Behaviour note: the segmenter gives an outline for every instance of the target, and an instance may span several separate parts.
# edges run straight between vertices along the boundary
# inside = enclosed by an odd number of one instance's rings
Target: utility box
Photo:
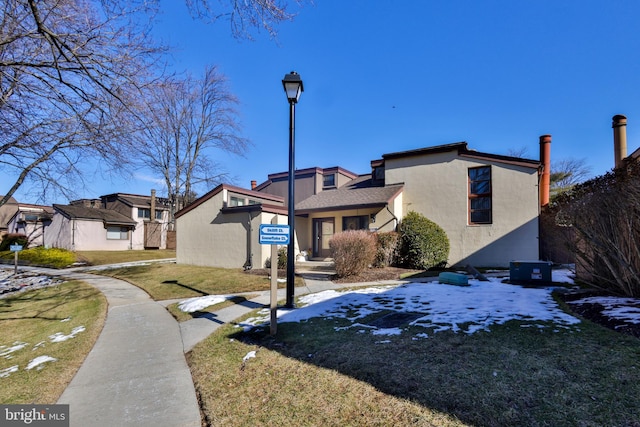
[[[510,261],[510,281],[515,283],[519,282],[524,283],[552,283],[552,276],[551,271],[552,263],[545,261]]]

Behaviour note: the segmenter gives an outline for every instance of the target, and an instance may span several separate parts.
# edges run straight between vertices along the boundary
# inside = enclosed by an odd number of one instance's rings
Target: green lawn
[[[463,333],[441,332],[424,339],[415,339],[415,334],[425,329],[414,327],[401,335],[380,337],[354,329],[335,330],[348,323],[344,319],[316,318],[306,322],[279,324],[276,338],[263,331],[246,333],[232,324],[220,329],[189,353],[189,362],[209,425],[241,426],[248,425],[294,425],[298,426],[341,425],[360,426],[381,425],[454,426],[637,426],[640,419],[640,340],[604,328],[585,320],[577,329],[522,328],[523,322],[513,321],[491,327],[491,332]],[[256,357],[242,361],[250,351],[256,351]]]
[[[171,258],[176,258],[175,250],[128,250],[126,251],[77,251],[76,254],[78,261],[85,262],[91,265],[100,265],[138,261]]]
[[[107,308],[106,298],[94,288],[78,281],[71,281],[59,285],[31,291],[0,299],[0,354],[4,354],[0,359],[0,403],[29,403],[48,404],[55,403],[75,374],[94,344],[103,326]],[[32,369],[26,369],[31,361],[46,356],[57,360],[47,362]],[[50,337],[55,334],[72,335],[75,329],[75,337],[59,342],[54,342]]]

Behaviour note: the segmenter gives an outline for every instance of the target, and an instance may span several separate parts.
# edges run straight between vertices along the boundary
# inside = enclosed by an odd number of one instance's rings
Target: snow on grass
[[[26,346],[28,345],[28,343],[17,341],[16,340],[11,347],[4,346],[4,345],[0,346],[0,357],[3,357],[7,359],[9,359],[13,356],[11,354],[22,349]]]
[[[227,300],[228,296],[216,295],[207,295],[207,296],[191,298],[183,301],[178,304],[178,308],[183,312],[190,313],[198,311],[213,305],[218,304]]]
[[[0,370],[0,378],[4,378],[8,377],[13,373],[18,371],[19,370],[19,366],[18,365],[14,365],[4,369]]]
[[[61,332],[58,332],[54,334],[49,336],[50,341],[53,343],[66,341],[67,340],[73,338],[79,333],[85,331],[85,327],[83,326],[79,326],[74,328],[73,329],[69,335],[65,335]]]
[[[474,333],[478,331],[489,331],[489,326],[515,320],[526,322],[525,326],[545,327],[541,322],[553,322],[558,327],[568,328],[581,322],[578,318],[563,312],[551,296],[552,288],[530,288],[504,283],[498,278],[490,278],[487,283],[471,279],[466,287],[443,284],[436,282],[362,288],[345,292],[330,290],[300,297],[298,301],[301,308],[278,311],[278,322],[300,322],[315,318],[339,318],[346,319],[353,323],[350,327],[380,335],[397,335],[403,333],[403,328],[377,328],[366,324],[366,317],[380,313],[397,312],[409,312],[417,316],[409,325],[427,328],[435,332],[450,330],[456,332]],[[252,326],[269,323],[268,310],[263,310],[258,316],[243,322],[242,326],[249,330]],[[567,271],[554,276],[571,284],[571,273]],[[426,333],[419,337],[429,337]]]
[[[620,297],[611,297],[598,296],[594,297],[588,297],[577,300],[571,301],[568,304],[599,304],[604,307],[602,314],[606,316],[615,318],[624,322],[632,324],[640,324],[640,299]]]
[[[39,370],[43,368],[43,364],[47,362],[54,362],[58,360],[58,359],[48,356],[44,355],[35,358],[31,360],[25,369],[26,370],[30,370],[37,367],[38,369]]]

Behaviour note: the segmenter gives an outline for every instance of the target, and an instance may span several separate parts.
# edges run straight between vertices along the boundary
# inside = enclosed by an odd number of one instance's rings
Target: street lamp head
[[[282,81],[284,89],[286,93],[287,98],[290,103],[297,103],[301,93],[304,89],[303,88],[303,83],[298,73],[294,71],[286,75]]]

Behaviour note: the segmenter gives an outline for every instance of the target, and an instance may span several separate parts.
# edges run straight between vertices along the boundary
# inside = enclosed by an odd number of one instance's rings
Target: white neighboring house
[[[7,233],[21,234],[27,236],[28,242],[28,247],[44,246],[44,241],[45,231],[50,223],[53,213],[52,207],[48,206],[29,204],[17,203],[17,209],[11,218],[7,221],[6,228]]]
[[[54,214],[45,239],[45,246],[64,248],[70,250],[129,250],[166,249],[169,213],[167,199],[155,198],[155,192],[152,191],[152,196],[147,196],[118,193],[102,196],[98,199],[86,199],[75,201],[68,205],[53,205]]]

